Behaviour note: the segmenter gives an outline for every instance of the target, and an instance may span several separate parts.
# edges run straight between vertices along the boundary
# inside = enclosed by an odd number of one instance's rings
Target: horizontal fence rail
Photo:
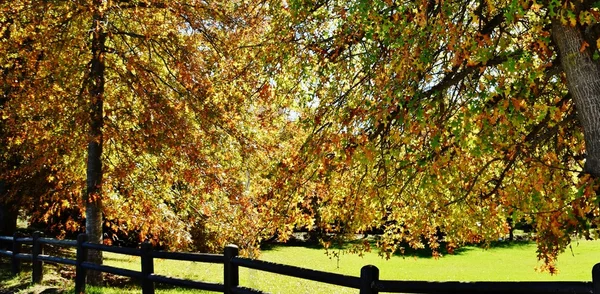
[[[0,236],[0,243],[10,243],[12,247],[0,250],[0,256],[11,258],[11,270],[16,275],[21,269],[21,261],[32,262],[32,280],[34,284],[41,283],[43,262],[69,265],[76,267],[75,293],[85,293],[85,282],[88,269],[132,278],[140,281],[142,293],[151,294],[155,293],[155,283],[225,293],[264,293],[258,290],[239,286],[239,267],[241,267],[329,284],[358,289],[360,294],[393,293],[466,293],[472,294],[493,293],[532,294],[552,293],[563,294],[600,294],[600,262],[592,268],[592,282],[439,282],[379,280],[379,268],[370,265],[362,267],[360,277],[333,273],[239,257],[237,245],[229,245],[224,248],[223,254],[214,254],[155,251],[149,243],[143,243],[139,249],[103,245],[87,242],[87,235],[83,234],[79,235],[77,240],[60,240],[41,237],[40,232],[35,232],[31,237],[15,236]],[[154,262],[155,258],[183,261],[223,264],[223,284],[190,280],[154,274]],[[140,257],[142,271],[138,271],[87,262],[88,250],[95,250]],[[76,249],[76,260],[72,259],[44,254],[44,245],[51,245]],[[23,245],[27,245],[27,253],[23,249]]]
[[[93,270],[112,274],[122,276],[139,279],[143,278],[142,277],[142,273],[139,271],[130,270],[126,269],[120,268],[104,265],[100,265],[95,263],[88,262],[84,262],[81,264],[84,269],[89,270]]]
[[[83,248],[101,251],[109,252],[126,255],[137,256],[141,256],[141,251],[138,249],[122,247],[113,246],[101,245],[103,244],[87,243],[87,242],[82,244]]]
[[[76,265],[76,261],[75,260],[59,257],[44,255],[38,255],[38,259],[41,261],[44,261],[57,264],[62,264],[74,266]]]
[[[190,261],[208,263],[219,264],[223,264],[224,260],[224,256],[217,254],[195,253],[172,252],[164,251],[152,251],[152,257],[155,258],[174,260],[185,261]]]
[[[339,274],[303,268],[294,266],[286,265],[263,261],[237,257],[232,259],[232,263],[243,267],[289,276],[309,280],[346,287],[357,289],[360,289],[360,278],[354,276],[350,276]]]
[[[22,244],[31,245],[33,242],[33,238],[29,237],[22,237],[20,238],[16,238],[16,240],[17,242]]]
[[[77,245],[77,241],[75,240],[61,240],[49,238],[41,238],[37,239],[39,243],[40,242],[42,244],[54,245],[62,247],[76,247]]]

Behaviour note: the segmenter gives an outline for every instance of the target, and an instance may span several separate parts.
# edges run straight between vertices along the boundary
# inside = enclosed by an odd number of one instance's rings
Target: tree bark
[[[554,19],[552,25],[552,35],[558,47],[560,59],[562,67],[566,74],[568,88],[574,99],[576,107],[578,118],[583,128],[586,147],[586,159],[584,167],[584,172],[591,174],[594,178],[600,178],[600,68],[598,62],[594,61],[590,52],[584,46],[584,39],[582,33],[578,27],[572,27],[561,23],[560,20]]]
[[[103,9],[104,0],[94,0],[92,27],[91,47],[92,59],[90,63],[90,68],[89,79],[87,82],[87,92],[89,100],[89,118],[87,172],[87,187],[85,196],[86,206],[86,230],[89,242],[98,243],[102,243],[102,180],[103,174],[101,161],[103,145],[103,107],[105,80],[105,61],[104,57],[105,53],[106,33],[104,27],[106,20]],[[88,276],[88,284],[97,285],[102,281],[102,276],[100,272],[91,272]],[[88,257],[91,262],[102,264],[102,252],[98,251],[90,251]]]

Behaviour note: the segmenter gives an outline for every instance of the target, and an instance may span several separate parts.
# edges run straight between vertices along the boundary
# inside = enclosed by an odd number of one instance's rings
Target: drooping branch
[[[508,58],[517,56],[521,54],[521,51],[517,51],[495,57],[483,63],[479,63],[472,66],[465,66],[460,70],[457,68],[453,71],[447,74],[436,84],[427,90],[420,93],[415,94],[413,99],[423,100],[424,99],[436,99],[433,97],[443,97],[442,93],[451,87],[456,85],[469,76],[479,72],[484,68],[497,66],[508,60]],[[384,121],[377,124],[372,132],[369,133],[369,138],[374,139],[389,131],[393,121],[398,119],[402,112],[402,105],[397,105]]]

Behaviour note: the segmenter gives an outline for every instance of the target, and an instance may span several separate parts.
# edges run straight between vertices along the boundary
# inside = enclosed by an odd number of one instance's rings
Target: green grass
[[[359,276],[361,267],[368,264],[376,265],[380,270],[380,278],[394,280],[463,281],[590,281],[592,265],[600,262],[600,241],[579,241],[558,258],[559,275],[538,272],[534,269],[542,264],[537,261],[534,243],[502,243],[490,249],[484,249],[477,247],[466,247],[459,250],[453,255],[445,255],[438,259],[429,257],[408,255],[404,256],[394,256],[389,260],[382,259],[376,252],[367,253],[362,257],[337,249],[333,250],[340,258],[325,253],[324,249],[295,246],[274,246],[264,250],[259,259],[352,276]],[[240,268],[240,285],[272,293],[358,293],[355,290],[242,268]],[[154,264],[156,273],[168,276],[212,282],[223,282],[223,267],[220,265],[157,259]],[[113,279],[113,283],[122,285],[117,287],[88,288],[88,293],[141,293],[136,284],[126,279]],[[140,270],[139,258],[109,253],[105,253],[105,264],[135,270]],[[199,293],[199,291],[179,289],[157,284],[157,293]]]
[[[22,271],[19,275],[13,276],[11,273],[10,264],[10,260],[6,258],[0,258],[0,293],[6,293],[2,291],[6,291],[9,293],[31,294],[46,293],[48,294],[61,292],[65,289],[73,288],[73,283],[72,281],[61,276],[59,267],[51,265],[44,265],[44,282],[40,285],[31,285],[31,265],[26,263],[22,264]]]
[[[536,257],[536,248],[534,243],[515,243],[501,245],[488,249],[476,247],[465,247],[453,255],[446,255],[438,259],[429,257],[403,256],[395,256],[388,260],[381,258],[376,252],[366,253],[363,257],[340,250],[332,250],[338,255],[339,259],[331,255],[326,255],[324,249],[294,246],[275,246],[264,250],[259,259],[263,260],[354,276],[359,276],[361,267],[368,264],[376,265],[380,270],[380,278],[394,280],[465,281],[590,281],[593,264],[600,262],[600,241],[581,241],[572,245],[572,249],[561,255],[558,262],[559,274],[553,275],[536,271],[535,268],[541,266]],[[240,285],[272,293],[314,293],[315,291],[323,293],[357,293],[353,290],[254,270],[240,268]],[[155,260],[156,272],[163,275],[213,282],[222,282],[222,265],[164,260]],[[106,254],[106,264],[137,270],[141,269],[139,259],[120,255]],[[194,293],[170,289],[159,289],[158,293]],[[137,289],[130,293],[139,293]]]

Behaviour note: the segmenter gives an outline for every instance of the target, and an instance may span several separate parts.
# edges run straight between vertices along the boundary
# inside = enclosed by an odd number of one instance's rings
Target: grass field
[[[264,250],[259,259],[280,263],[293,265],[348,275],[359,276],[361,267],[368,264],[376,265],[380,270],[380,279],[409,280],[447,281],[453,280],[460,281],[590,281],[593,264],[600,262],[600,241],[582,241],[570,245],[572,249],[561,255],[558,262],[559,274],[553,276],[535,271],[536,267],[540,265],[536,258],[535,243],[502,243],[492,248],[486,249],[475,247],[464,247],[453,255],[446,255],[438,259],[425,256],[395,256],[389,260],[379,257],[376,252],[367,253],[362,257],[346,253],[342,250],[333,250],[340,258],[326,255],[324,249],[294,246],[275,246]],[[240,273],[240,281],[241,285],[272,293],[358,293],[355,290],[287,277],[241,268]],[[154,268],[158,274],[189,279],[216,282],[222,282],[222,266],[218,265],[156,259]],[[105,253],[105,264],[129,269],[140,270],[140,263],[138,258],[115,254]],[[141,293],[138,287],[125,281],[122,287],[89,288],[87,293]],[[157,285],[157,293],[198,293],[198,291],[175,289]],[[52,284],[61,284],[54,279]],[[6,279],[0,286],[5,285]],[[2,276],[3,280],[8,277]]]

